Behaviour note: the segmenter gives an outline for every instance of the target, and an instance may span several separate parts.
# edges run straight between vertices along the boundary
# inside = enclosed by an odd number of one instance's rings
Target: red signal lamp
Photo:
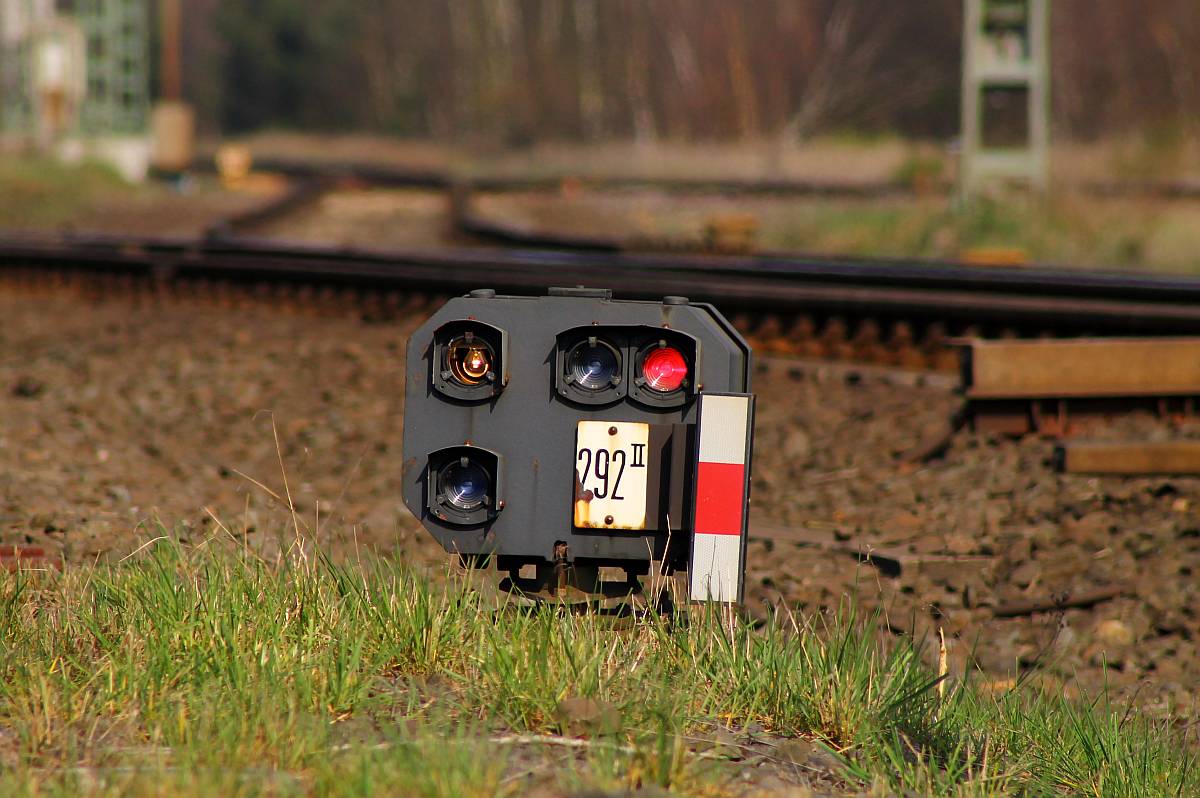
[[[642,376],[647,387],[661,393],[668,393],[678,390],[687,380],[689,369],[686,358],[680,351],[670,346],[661,346],[647,353],[642,362]]]

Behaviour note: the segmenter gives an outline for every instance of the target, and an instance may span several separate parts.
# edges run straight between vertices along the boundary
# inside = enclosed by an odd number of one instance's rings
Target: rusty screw
[[[616,435],[618,431],[616,427],[615,426],[611,426],[608,431],[608,432],[610,436],[614,436]]]
[[[607,515],[605,518],[605,524],[608,525],[612,525],[614,522],[614,517],[611,515]]]

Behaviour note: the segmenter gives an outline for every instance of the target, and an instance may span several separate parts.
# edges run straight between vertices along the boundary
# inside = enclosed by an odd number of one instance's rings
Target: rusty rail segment
[[[1181,439],[1161,441],[1068,441],[1056,445],[1054,458],[1056,469],[1068,473],[1107,475],[1200,475],[1200,440]]]
[[[1140,407],[1165,418],[1194,415],[1200,392],[1200,338],[1167,337],[1154,339],[1128,338],[1020,341],[971,339],[962,349],[962,383],[967,402],[967,416],[976,429],[1004,434],[1041,433],[1055,435],[1069,435],[1097,420]]]
[[[61,570],[63,566],[61,557],[55,554],[48,554],[42,546],[4,545],[0,547],[0,568],[11,573],[21,570],[44,570],[51,568]]]
[[[323,176],[317,176],[309,178],[294,179],[290,181],[288,188],[275,197],[257,207],[231,215],[207,227],[204,232],[204,237],[210,239],[227,239],[253,230],[253,229],[280,219],[320,200],[323,195],[342,184],[337,179]]]
[[[1078,608],[1088,608],[1130,593],[1129,587],[1121,585],[1112,585],[1076,592],[1066,591],[1050,597],[1018,601],[1008,604],[1003,604],[993,608],[993,616],[999,618],[1008,618],[1047,612],[1060,612],[1067,609]]]

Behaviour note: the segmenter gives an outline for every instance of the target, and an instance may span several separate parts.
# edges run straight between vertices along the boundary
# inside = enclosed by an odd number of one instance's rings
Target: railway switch
[[[451,299],[409,339],[402,491],[406,504],[445,549],[473,566],[495,561],[512,589],[560,596],[566,588],[607,595],[631,590],[655,563],[668,572],[687,570],[690,598],[738,602],[742,596],[753,417],[749,347],[714,307],[671,296],[660,302],[614,300],[606,289],[551,289],[546,296],[501,296],[488,289]],[[625,582],[603,583],[601,573],[624,570]]]

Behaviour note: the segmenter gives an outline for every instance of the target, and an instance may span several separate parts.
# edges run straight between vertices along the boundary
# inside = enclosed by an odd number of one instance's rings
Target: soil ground
[[[1095,267],[1194,273],[1200,271],[1197,231],[1200,227],[1200,203],[1134,198],[1101,199],[1069,194],[1056,195],[1043,202],[1017,196],[960,209],[949,196],[928,195],[868,199],[819,197],[677,194],[655,189],[591,189],[566,183],[561,190],[473,195],[473,209],[483,217],[523,230],[619,243],[631,249],[702,251],[712,246],[768,252],[963,259],[1000,257],[1009,261],[1049,263],[1080,268]],[[252,231],[256,235],[325,244],[404,249],[493,242],[467,240],[453,230],[446,194],[421,189],[333,190],[308,205]]]
[[[263,225],[254,231],[255,235],[281,238],[318,244],[400,249],[433,248],[447,245],[454,237],[449,214],[449,199],[445,193],[414,189],[369,189],[363,190],[332,191],[281,219]]]
[[[194,237],[202,235],[207,227],[223,218],[258,206],[285,187],[281,181],[260,181],[248,191],[226,191],[214,177],[200,175],[172,184],[149,181],[135,186],[125,182],[111,170],[99,164],[69,165],[41,158],[0,157],[0,231],[26,233],[58,233]]]
[[[1145,198],[1098,198],[1062,192],[1037,201],[1017,194],[960,208],[953,197],[932,194],[869,199],[802,196],[678,195],[656,190],[577,190],[480,195],[473,201],[481,215],[527,230],[619,241],[632,248],[703,248],[713,241],[765,252],[796,252],[845,255],[968,259],[1003,253],[1014,260],[1087,268],[1139,269],[1189,273],[1200,271],[1197,253],[1200,205],[1193,201],[1152,200]]]
[[[1195,717],[1197,571],[1200,567],[1200,479],[1093,479],[1053,473],[1051,442],[1034,438],[1012,441],[959,432],[944,458],[924,465],[905,465],[900,455],[944,426],[960,400],[943,379],[843,366],[771,360],[755,378],[759,400],[747,611],[758,616],[785,605],[807,614],[833,609],[849,598],[882,611],[892,632],[928,638],[941,626],[947,637],[952,671],[1002,689],[1022,673],[1042,676],[1047,689],[1095,695],[1106,683],[1117,697],[1188,723]],[[300,526],[338,556],[373,549],[432,564],[442,557],[403,506],[398,493],[405,337],[417,320],[402,324],[371,323],[352,317],[277,312],[264,305],[225,310],[191,300],[141,303],[125,296],[95,299],[0,286],[0,543],[43,543],[73,562],[122,557],[164,533],[199,544],[211,536],[230,536],[267,552],[286,546]],[[1125,592],[1091,608],[997,620],[995,605],[1114,585]],[[1192,435],[1197,429],[1168,429],[1152,419],[1133,418],[1107,431],[1112,436]],[[878,570],[839,549],[848,544],[876,546],[900,558],[899,572]],[[293,497],[295,519],[271,494]],[[802,545],[769,539],[782,527]]]

